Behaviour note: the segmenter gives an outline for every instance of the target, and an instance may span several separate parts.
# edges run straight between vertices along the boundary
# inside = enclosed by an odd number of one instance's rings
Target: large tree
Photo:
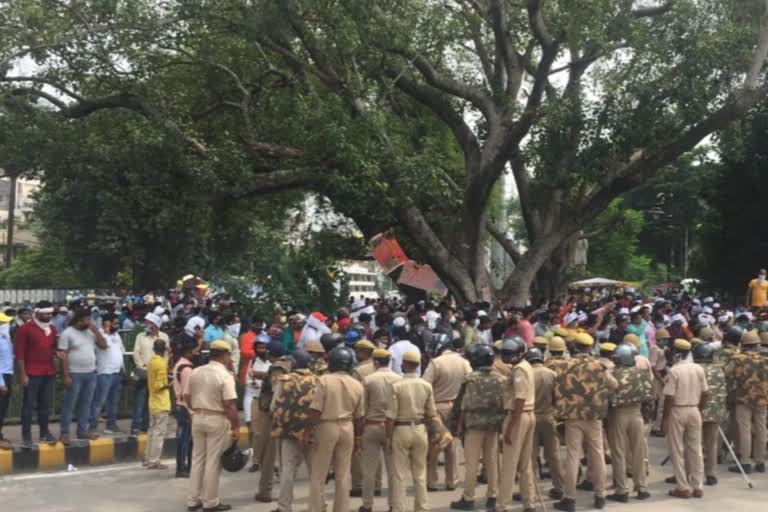
[[[413,255],[431,264],[455,296],[464,303],[492,294],[484,255],[489,234],[500,241],[517,265],[500,291],[510,303],[524,303],[538,273],[557,271],[564,250],[616,197],[638,185],[744,113],[768,93],[764,72],[768,43],[768,0],[668,0],[664,2],[621,0],[443,0],[200,0],[76,2],[6,0],[0,3],[6,28],[0,36],[0,72],[9,100],[53,107],[63,124],[106,109],[128,109],[165,132],[167,138],[191,155],[186,173],[193,181],[201,169],[224,176],[211,193],[233,198],[298,186],[310,187],[328,196],[336,208],[354,219],[366,235],[393,226]],[[523,253],[494,225],[487,206],[496,182],[510,168],[518,191],[527,240]]]

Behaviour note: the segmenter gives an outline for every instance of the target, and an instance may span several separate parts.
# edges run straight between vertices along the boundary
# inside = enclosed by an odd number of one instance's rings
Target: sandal
[[[691,494],[689,490],[676,488],[669,491],[669,496],[685,499],[686,499],[690,498]]]

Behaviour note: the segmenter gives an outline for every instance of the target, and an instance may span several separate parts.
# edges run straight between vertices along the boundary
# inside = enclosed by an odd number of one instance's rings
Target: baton
[[[730,443],[726,437],[721,427],[718,427],[719,432],[723,440],[726,444],[729,450],[731,455],[736,463],[736,464],[745,480],[749,488],[752,489],[753,485],[749,478],[744,471],[742,466],[740,462],[736,456]]]

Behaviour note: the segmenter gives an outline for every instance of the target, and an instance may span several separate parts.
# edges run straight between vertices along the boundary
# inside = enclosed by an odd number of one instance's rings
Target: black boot
[[[563,498],[561,501],[557,502],[553,505],[554,508],[566,512],[575,512],[575,500],[568,498]]]
[[[743,463],[742,468],[745,474],[751,474],[752,472],[752,468],[750,464],[744,464]],[[731,465],[733,466],[729,466],[728,471],[734,473],[739,473],[741,472],[738,466],[739,465]]]
[[[671,476],[666,478],[665,481],[668,484],[677,484],[677,480],[675,476]]]
[[[593,483],[585,480],[576,486],[577,489],[585,491],[593,491],[594,489]]]
[[[491,497],[487,498],[485,506],[486,510],[490,510],[491,511],[495,510],[497,500],[498,499],[494,497]]]
[[[623,503],[627,503],[628,501],[628,494],[619,494],[615,493],[610,495],[606,496],[606,499],[612,501]]]
[[[259,464],[254,464],[248,469],[249,473],[253,473],[258,471],[259,469]]]
[[[645,500],[649,498],[650,498],[650,493],[646,491],[639,491],[636,497],[637,500]]]
[[[521,502],[522,500],[521,494],[519,493],[514,493],[513,496],[513,500],[517,502]]]
[[[709,486],[713,486],[717,484],[718,483],[718,479],[714,476],[706,476],[706,479],[705,484]]]
[[[754,469],[756,470],[754,471],[761,473],[765,473],[765,463],[761,462],[756,464]]]
[[[354,488],[350,490],[350,497],[361,497],[362,495],[362,489],[360,488]]]
[[[605,506],[605,498],[595,496],[594,504],[594,508],[599,509],[603,509]]]
[[[553,488],[549,490],[548,494],[550,498],[560,500],[563,498],[563,491],[558,489]]]
[[[450,508],[456,510],[460,510],[471,511],[475,509],[475,505],[474,501],[466,500],[463,496],[459,501],[455,501],[450,503]]]

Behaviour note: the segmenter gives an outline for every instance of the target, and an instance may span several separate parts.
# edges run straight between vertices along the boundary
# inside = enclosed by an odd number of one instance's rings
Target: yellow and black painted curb
[[[28,448],[16,446],[9,450],[0,450],[0,475],[13,473],[39,471],[64,470],[71,464],[75,467],[137,461],[143,458],[146,449],[147,435],[141,434],[137,436],[127,436],[105,437],[94,440],[73,439],[68,447],[59,442],[54,445],[41,443]],[[163,446],[163,457],[176,457],[176,437],[166,439]],[[248,432],[246,427],[241,427],[238,444],[242,448],[248,448]]]

